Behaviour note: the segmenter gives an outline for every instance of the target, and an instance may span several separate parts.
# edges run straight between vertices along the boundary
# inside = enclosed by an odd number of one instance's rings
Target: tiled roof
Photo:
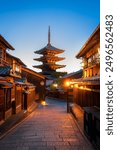
[[[26,67],[22,67],[22,71],[24,74],[24,72],[38,77],[40,78],[45,79],[45,76],[44,75],[33,70]]]
[[[0,42],[2,42],[6,47],[7,48],[12,49],[10,50],[14,50],[14,49],[5,39],[1,34],[0,37]]]
[[[69,78],[70,77],[74,78],[75,74],[77,77],[77,78],[81,78],[83,73],[82,69],[79,70],[75,72],[70,73],[62,77],[62,79]]]
[[[94,76],[90,77],[87,77],[78,79],[76,80],[81,82],[82,80],[82,82],[91,81],[100,81],[100,76]]]
[[[19,58],[12,55],[8,53],[6,53],[7,57],[13,58],[14,59],[20,64],[26,67],[26,65],[22,62],[23,61],[19,59]]]
[[[9,82],[7,81],[9,80],[4,77],[1,77],[0,75],[0,88],[12,88],[13,87],[13,83]]]
[[[93,32],[89,38],[80,50],[76,56],[76,58],[79,58],[84,56],[84,54],[85,56],[87,52],[98,43],[100,42],[100,25],[98,25],[94,32]]]
[[[95,76],[91,77],[88,77],[84,78],[74,79],[73,82],[76,83],[84,85],[90,85],[90,84],[94,85],[92,84],[96,85],[100,85],[100,76]]]
[[[61,49],[55,47],[50,44],[46,44],[48,45],[43,48],[34,52],[37,54],[43,54],[43,52],[50,50],[50,51],[54,51],[56,53],[61,53],[65,51]]]
[[[11,68],[10,66],[0,66],[0,76],[4,76],[9,75]]]
[[[5,81],[0,81],[0,87],[5,88],[12,88],[13,86],[13,84],[9,82]]]

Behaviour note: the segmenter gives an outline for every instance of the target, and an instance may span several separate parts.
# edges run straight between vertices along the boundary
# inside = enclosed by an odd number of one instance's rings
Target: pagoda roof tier
[[[51,62],[51,61],[55,62],[60,61],[65,59],[66,58],[55,56],[43,56],[39,58],[35,58],[34,60],[44,62],[46,61]]]
[[[37,54],[41,54],[50,53],[50,55],[53,54],[59,54],[64,52],[64,50],[60,49],[59,49],[55,47],[50,44],[46,44],[48,45],[43,48],[34,52]]]
[[[46,67],[46,66],[54,70],[65,67],[67,65],[63,65],[53,64],[43,64],[45,65],[42,64],[42,65],[33,66],[34,68],[38,68],[42,69]]]

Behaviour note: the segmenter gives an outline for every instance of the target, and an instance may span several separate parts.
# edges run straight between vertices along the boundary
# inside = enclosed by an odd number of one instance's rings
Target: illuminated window
[[[13,71],[20,72],[21,72],[21,68],[20,67],[16,62],[17,61],[13,60]]]
[[[84,75],[84,77],[87,77],[87,70],[85,70]]]
[[[88,71],[90,71],[89,74],[90,77],[93,76],[93,69],[92,68]]]
[[[16,66],[16,71],[19,72],[20,72],[20,68],[17,64]]]

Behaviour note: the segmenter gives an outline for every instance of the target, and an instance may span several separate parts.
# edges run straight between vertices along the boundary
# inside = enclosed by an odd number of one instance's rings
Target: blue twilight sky
[[[1,20],[0,25],[0,33],[15,49],[15,51],[8,51],[13,55],[20,58],[28,67],[37,71],[42,71],[33,68],[32,65],[41,64],[33,60],[33,58],[37,58],[40,56],[34,53],[35,50],[38,50],[47,45],[48,28],[49,24],[51,28],[51,44],[58,48],[64,49],[66,51],[58,56],[65,57],[67,58],[57,64],[64,64],[67,66],[58,71],[66,71],[71,72],[76,71],[80,69],[80,65],[79,60],[75,58],[76,55],[79,51],[88,38],[92,33],[100,22],[100,0],[0,0],[0,16]]]

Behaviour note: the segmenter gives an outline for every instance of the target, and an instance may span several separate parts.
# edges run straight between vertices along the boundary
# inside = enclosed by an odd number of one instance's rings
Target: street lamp
[[[45,90],[44,90],[43,94],[42,92],[43,96],[42,94],[42,99],[41,103],[43,106],[47,105],[47,104],[45,100],[45,92],[44,94]],[[42,81],[44,80],[40,81],[41,88],[45,85],[44,81]]]
[[[67,89],[67,113],[69,113],[69,98],[68,93],[69,95],[68,91],[69,92],[70,81],[66,81],[65,85]]]
[[[57,85],[59,84],[55,83],[52,85],[56,88],[59,86]]]

